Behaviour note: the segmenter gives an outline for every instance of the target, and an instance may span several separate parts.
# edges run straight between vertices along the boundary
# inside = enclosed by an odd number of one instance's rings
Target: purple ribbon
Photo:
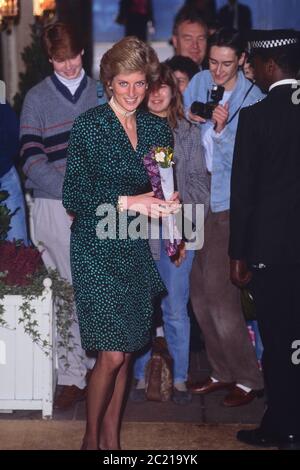
[[[155,152],[154,147],[144,158],[144,165],[147,171],[148,175],[155,197],[162,200],[165,200],[162,188],[160,175],[158,163],[154,160]],[[173,256],[177,253],[179,242],[175,239],[173,244],[170,240],[164,240],[165,249],[168,256]]]

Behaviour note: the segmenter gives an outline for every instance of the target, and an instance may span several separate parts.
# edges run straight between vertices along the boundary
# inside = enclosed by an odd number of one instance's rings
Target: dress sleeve
[[[77,214],[81,214],[90,210],[90,202],[94,184],[89,170],[88,159],[88,154],[86,146],[87,137],[86,132],[88,125],[83,118],[79,117],[75,121],[72,129],[68,148],[68,152],[66,172],[63,187],[63,204],[67,211]]]

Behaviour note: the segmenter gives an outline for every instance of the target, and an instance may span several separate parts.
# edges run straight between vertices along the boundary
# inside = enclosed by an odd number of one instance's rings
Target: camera
[[[225,89],[223,86],[214,85],[212,86],[211,95],[211,100],[206,103],[196,101],[192,103],[191,108],[191,113],[192,113],[201,117],[208,120],[212,119],[212,115],[214,110],[222,99]]]

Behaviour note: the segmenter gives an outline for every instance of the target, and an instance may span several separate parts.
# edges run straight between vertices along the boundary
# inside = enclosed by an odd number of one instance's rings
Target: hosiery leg
[[[86,429],[81,450],[97,450],[98,448],[100,424],[107,410],[114,391],[117,376],[125,360],[125,353],[121,352],[101,351],[98,355],[88,386],[87,401],[87,416]]]
[[[132,354],[125,354],[125,360],[118,373],[115,383],[115,387],[109,404],[103,419],[100,430],[100,434],[99,447],[102,449],[116,450],[120,449],[120,430],[122,409],[128,378],[129,367]]]

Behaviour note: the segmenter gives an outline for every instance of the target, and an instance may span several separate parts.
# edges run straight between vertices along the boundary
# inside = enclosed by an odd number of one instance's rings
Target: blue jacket
[[[230,184],[234,145],[237,128],[239,113],[237,113],[233,120],[229,122],[220,134],[213,132],[213,160],[210,203],[212,212],[220,212],[229,209],[230,203]],[[266,97],[255,84],[245,99],[245,97],[252,83],[245,77],[241,70],[238,74],[238,80],[229,100],[229,121],[242,104],[242,108],[253,104]],[[191,105],[194,101],[207,102],[207,93],[210,92],[213,82],[210,71],[206,70],[195,75],[190,82],[184,94],[185,107],[189,109]],[[201,131],[200,138],[209,127],[213,125],[210,120],[205,123],[199,125]]]

